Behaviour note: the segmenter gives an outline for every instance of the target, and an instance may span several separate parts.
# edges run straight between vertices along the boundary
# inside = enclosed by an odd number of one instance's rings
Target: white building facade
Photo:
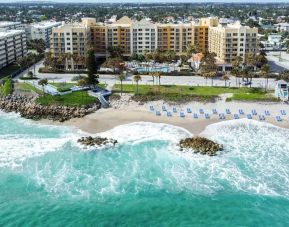
[[[26,35],[24,30],[6,30],[8,31],[4,31],[0,32],[0,68],[2,68],[14,62],[19,58],[26,56],[27,52],[26,39]]]
[[[150,22],[150,21],[146,20],[142,20],[137,22],[133,23],[132,27],[131,38],[131,54],[137,53],[138,54],[143,54],[147,51],[148,52],[152,52],[156,49],[157,45],[157,25]]]
[[[19,22],[4,21],[0,21],[0,31],[11,30],[18,30],[18,29],[22,30],[24,29],[24,25]]]
[[[44,22],[29,24],[26,28],[27,36],[28,40],[34,40],[41,39],[45,41],[46,47],[49,47],[50,37],[50,36],[52,33],[52,28],[60,26],[62,24],[61,22],[49,21],[42,21]]]

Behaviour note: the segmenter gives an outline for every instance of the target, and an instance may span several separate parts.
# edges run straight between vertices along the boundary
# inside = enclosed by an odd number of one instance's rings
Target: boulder
[[[117,144],[117,140],[109,138],[103,137],[93,137],[89,136],[87,137],[83,137],[79,139],[78,138],[78,143],[79,143],[86,147],[97,146],[110,145],[115,146]]]
[[[189,150],[193,150],[194,153],[199,153],[205,155],[213,156],[217,155],[217,152],[223,150],[223,146],[215,142],[203,137],[192,137],[194,138],[190,138],[182,139],[178,144],[181,150],[185,149]]]

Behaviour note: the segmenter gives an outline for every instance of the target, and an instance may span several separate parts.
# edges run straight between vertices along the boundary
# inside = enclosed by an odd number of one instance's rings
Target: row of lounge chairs
[[[254,116],[258,115],[256,110],[254,108],[251,112],[252,115]],[[200,108],[198,112],[200,113],[198,114],[205,114],[205,113],[204,109]],[[245,111],[244,113],[243,109],[239,109],[238,112],[241,115],[245,115]],[[212,111],[213,114],[217,115],[218,113],[217,109],[213,108]],[[264,113],[265,116],[270,116],[270,112],[267,110],[265,110]],[[191,113],[193,112],[191,108],[189,106],[186,111],[187,113]],[[284,110],[280,110],[280,114],[284,116],[285,114],[286,116],[286,111]],[[177,113],[178,112],[176,107],[173,107],[172,111],[173,113]],[[230,108],[229,110],[228,107],[225,111],[226,114],[231,114]],[[167,106],[162,106],[162,111],[167,111],[169,110],[165,107]],[[154,111],[155,110],[154,106],[150,106],[150,111]],[[182,112],[184,111],[179,111]]]
[[[265,121],[266,119],[265,115],[266,116],[270,116],[270,112],[267,110],[264,111],[264,115],[259,115],[257,113],[257,112],[254,108],[249,115],[248,113],[246,116],[247,119],[253,119],[253,116],[257,116],[257,114],[260,121]],[[168,109],[164,106],[162,106],[162,111],[166,112],[166,116],[168,117],[172,117],[172,113],[176,113],[178,112],[176,107],[173,107],[173,108],[172,112],[166,110]],[[226,113],[219,113],[219,119],[223,120],[226,119],[226,115],[230,115],[231,113],[230,109],[226,109],[225,112]],[[199,117],[198,113],[192,113],[192,109],[188,107],[186,112],[189,114],[193,114],[191,115],[194,117],[192,118],[198,119]],[[200,115],[204,115],[205,119],[210,119],[210,114],[205,112],[203,109],[199,109],[199,113]],[[236,119],[240,119],[240,115],[245,115],[244,111],[241,109],[238,110],[239,114],[233,114],[233,118]],[[161,116],[161,112],[160,111],[156,111],[155,110],[154,106],[150,106],[150,111],[155,111],[156,117],[157,116]],[[179,114],[180,117],[183,118],[186,116],[184,111],[180,111]],[[281,122],[282,120],[281,116],[276,116],[275,118],[277,122]],[[215,109],[212,109],[212,114],[217,115],[218,113],[217,109],[213,108]],[[282,116],[286,115],[286,111],[285,110],[281,110],[280,113]]]

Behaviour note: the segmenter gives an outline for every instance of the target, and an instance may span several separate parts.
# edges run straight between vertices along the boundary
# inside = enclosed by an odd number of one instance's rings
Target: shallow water
[[[121,126],[102,134],[116,139],[120,142],[116,148],[95,149],[85,150],[78,145],[76,139],[86,134],[74,128],[42,125],[19,118],[16,114],[0,114],[0,226],[136,226],[245,226],[289,226],[289,130],[278,128],[267,124],[245,120],[223,122],[209,126],[202,134],[224,145],[224,150],[217,158],[180,152],[175,145],[179,139],[191,135],[186,130],[165,124],[138,123]]]

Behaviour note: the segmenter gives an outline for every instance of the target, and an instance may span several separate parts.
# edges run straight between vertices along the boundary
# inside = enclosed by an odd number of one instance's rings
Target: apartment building
[[[19,22],[4,21],[0,21],[0,31],[11,30],[18,30],[18,29],[22,30],[24,29],[24,25]]]
[[[229,70],[232,64],[233,59],[239,56],[244,58],[246,54],[257,54],[257,40],[258,28],[251,28],[247,26],[243,26],[239,23],[241,22],[237,22],[233,24],[225,24],[221,25],[221,24],[216,27],[209,27],[209,51],[216,53],[218,60],[218,65],[222,66],[223,70]]]
[[[146,52],[153,52],[157,47],[157,25],[147,20],[142,20],[140,21],[135,22],[132,24],[131,41],[131,54],[137,53],[138,54],[143,54]]]
[[[49,47],[50,43],[50,36],[52,33],[52,28],[60,26],[62,24],[61,22],[49,21],[41,21],[43,22],[29,24],[26,28],[27,38],[28,40],[32,40],[41,39],[45,41],[46,47]]]
[[[23,57],[27,54],[26,37],[26,35],[24,30],[7,30],[5,31],[1,31],[0,34],[0,69],[16,61],[18,58]]]
[[[159,24],[157,25],[158,29],[158,35],[157,33],[158,39],[157,48],[163,51],[175,51],[176,53],[180,53],[184,51],[185,51],[187,45],[192,45],[193,43],[193,35],[192,33],[193,27],[191,23],[186,23],[188,24]]]
[[[107,25],[107,38],[106,47],[108,48],[112,47],[117,47],[121,49],[123,56],[130,56],[131,54],[131,34],[133,21],[129,18],[125,16],[113,23]]]
[[[97,57],[102,57],[106,56],[107,52],[106,41],[107,43],[107,27],[105,24],[101,23],[95,23],[95,24],[90,26],[91,36],[91,44],[94,50]]]
[[[90,18],[84,18],[81,23],[71,23],[65,24],[64,22],[61,26],[52,28],[52,33],[50,37],[50,51],[54,57],[60,57],[66,54],[65,58],[62,57],[63,62],[60,61],[59,64],[61,67],[67,70],[71,70],[80,69],[84,68],[84,62],[78,62],[79,56],[83,56],[84,57],[88,50],[91,43],[91,38],[90,25],[94,23],[95,19],[91,21]]]
[[[198,47],[202,53],[208,50],[209,42],[209,27],[214,27],[218,26],[219,22],[218,18],[214,17],[211,17],[207,18],[201,18],[198,22],[193,25],[193,35],[194,33],[193,40],[193,45]]]

